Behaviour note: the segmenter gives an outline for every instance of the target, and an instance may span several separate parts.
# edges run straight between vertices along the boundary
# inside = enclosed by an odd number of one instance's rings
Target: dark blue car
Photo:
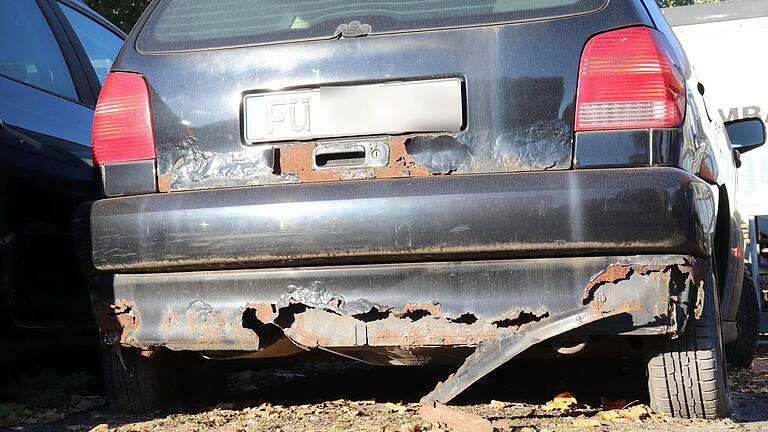
[[[46,337],[46,345],[53,345],[52,332],[65,331],[70,341],[75,327],[87,332],[90,318],[87,292],[75,265],[70,224],[72,213],[76,205],[92,198],[91,129],[95,105],[103,81],[122,45],[125,34],[79,1],[65,0],[18,0],[0,2],[0,321],[0,337],[31,341],[35,335]],[[27,352],[24,348],[8,351]],[[3,355],[0,362],[8,359]]]

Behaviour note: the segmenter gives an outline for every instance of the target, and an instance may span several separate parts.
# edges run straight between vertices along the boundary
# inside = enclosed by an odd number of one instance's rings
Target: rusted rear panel
[[[377,351],[392,364],[428,362],[429,355],[407,357],[404,353],[425,348],[469,347],[504,334],[517,332],[561,312],[587,305],[610,311],[630,301],[640,305],[615,320],[605,320],[603,328],[591,330],[593,334],[677,334],[684,328],[688,315],[696,309],[695,297],[701,281],[701,260],[687,256],[634,256],[626,257],[540,259],[417,264],[130,275],[116,274],[112,286],[103,287],[94,298],[101,329],[114,337],[114,343],[145,348],[161,346],[179,350],[260,351],[279,340],[275,331],[288,337],[296,345],[306,349],[318,347],[350,356],[363,355],[354,349]],[[130,316],[139,318],[126,320],[126,305],[130,305]]]

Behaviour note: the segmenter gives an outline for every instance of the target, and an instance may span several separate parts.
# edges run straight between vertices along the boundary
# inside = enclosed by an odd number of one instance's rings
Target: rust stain
[[[457,323],[441,317],[427,317],[413,321],[403,316],[399,317],[391,313],[382,318],[366,322],[351,316],[344,316],[320,309],[309,309],[293,315],[288,326],[282,327],[285,334],[296,343],[305,347],[393,346],[406,347],[447,346],[474,346],[482,341],[496,337],[500,334],[514,332],[514,328],[500,327],[488,321],[479,320],[471,324]]]
[[[255,303],[251,304],[247,304],[245,309],[254,309],[256,318],[263,323],[271,323],[275,317],[275,308],[273,304],[269,303]]]
[[[161,326],[161,336],[165,341],[180,340],[187,340],[192,334],[196,341],[204,341],[204,343],[196,343],[196,349],[220,350],[234,350],[255,351],[261,348],[258,334],[251,329],[243,327],[242,316],[235,314],[228,314],[227,311],[217,310],[202,301],[193,301],[182,316],[170,310],[163,315]],[[164,343],[164,345],[172,349],[184,349],[183,344]]]
[[[439,317],[441,313],[441,308],[439,303],[423,303],[419,304],[408,304],[403,307],[400,311],[394,312],[394,316],[401,317],[408,314],[416,312],[424,312],[433,317]]]
[[[389,137],[389,159],[386,166],[377,168],[365,168],[357,170],[352,169],[336,170],[313,170],[312,154],[315,147],[314,143],[306,143],[296,144],[275,148],[279,155],[276,159],[275,173],[281,174],[292,173],[297,175],[301,182],[307,183],[337,181],[347,179],[376,178],[418,177],[432,175],[427,168],[417,163],[414,158],[407,153],[405,143],[408,137],[402,136]],[[352,175],[359,172],[360,176]]]
[[[615,284],[622,281],[628,280],[635,274],[646,276],[652,273],[664,273],[669,283],[670,279],[670,269],[674,267],[678,269],[681,274],[685,275],[696,282],[702,278],[703,263],[698,260],[693,260],[693,263],[688,259],[679,262],[660,264],[615,264],[610,266],[592,278],[585,288],[584,293],[581,298],[582,304],[586,304],[592,301],[598,288],[603,285],[610,284]]]
[[[139,312],[133,302],[116,299],[113,303],[97,300],[92,303],[92,311],[97,325],[101,332],[106,333],[118,333],[119,342],[123,344],[130,344],[136,341],[133,333],[141,326],[141,318]]]
[[[171,187],[178,177],[175,173],[170,172],[166,172],[158,176],[158,190],[161,192],[171,192]]]

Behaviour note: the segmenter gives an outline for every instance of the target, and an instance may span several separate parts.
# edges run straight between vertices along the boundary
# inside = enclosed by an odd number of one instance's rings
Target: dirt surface
[[[97,388],[57,385],[75,393],[94,389],[94,395],[65,395],[60,407],[43,409],[25,408],[8,414],[9,404],[0,404],[0,419],[3,431],[137,431],[270,431],[277,432],[310,431],[390,431],[415,432],[448,430],[444,425],[425,421],[418,414],[418,400],[450,372],[451,368],[383,368],[325,358],[321,361],[290,366],[275,364],[260,369],[232,372],[226,375],[226,385],[222,391],[213,391],[192,376],[182,385],[184,395],[167,411],[144,416],[122,416],[107,410]],[[732,419],[705,421],[672,419],[653,413],[645,406],[644,373],[637,365],[618,360],[594,361],[572,361],[548,363],[517,361],[488,376],[451,404],[489,420],[495,429],[501,431],[659,431],[678,430],[685,431],[768,430],[768,344],[762,342],[759,357],[750,369],[730,370],[730,377],[735,411]],[[62,374],[62,381],[75,376],[81,383],[83,375]]]

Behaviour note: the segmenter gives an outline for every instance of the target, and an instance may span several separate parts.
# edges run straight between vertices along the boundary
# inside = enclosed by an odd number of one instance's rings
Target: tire
[[[650,401],[652,410],[674,417],[711,419],[727,417],[731,413],[732,407],[729,391],[720,324],[719,303],[713,277],[711,271],[703,291],[705,296],[703,310],[700,318],[690,317],[684,333],[677,338],[665,341],[662,347],[651,356],[647,366]]]
[[[166,400],[168,387],[165,363],[161,351],[155,358],[148,358],[140,355],[136,349],[116,348],[103,346],[100,353],[104,385],[110,405],[116,410],[123,413],[141,414],[153,412],[163,407]]]
[[[740,367],[750,367],[756,354],[759,335],[759,307],[751,272],[747,269],[744,274],[744,278],[736,324],[738,335],[737,339],[727,344],[726,345],[726,358],[729,364]]]

